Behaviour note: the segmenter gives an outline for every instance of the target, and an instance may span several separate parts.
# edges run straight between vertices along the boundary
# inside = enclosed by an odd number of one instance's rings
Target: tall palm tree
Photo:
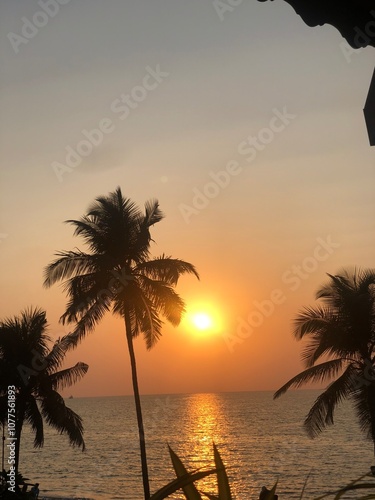
[[[49,287],[56,282],[62,280],[69,299],[66,310],[60,319],[64,323],[73,323],[77,342],[94,329],[106,312],[111,311],[122,318],[125,324],[126,337],[130,360],[139,436],[143,484],[145,500],[150,497],[144,430],[137,377],[136,362],[133,343],[134,338],[142,332],[148,349],[160,339],[163,322],[161,316],[174,325],[178,325],[184,310],[184,302],[174,290],[180,276],[185,273],[193,273],[198,279],[198,274],[192,264],[163,255],[155,259],[150,259],[150,227],[164,218],[156,200],[146,202],[144,214],[130,199],[124,197],[119,187],[107,196],[98,197],[81,219],[66,221],[75,227],[75,235],[82,236],[89,249],[90,253],[77,250],[59,252],[55,261],[48,265],[45,271],[45,286]]]
[[[296,388],[307,382],[323,382],[327,380],[334,379],[316,400],[305,419],[304,425],[310,437],[315,437],[328,425],[333,424],[334,410],[343,399],[350,399],[353,403],[363,432],[373,441],[375,454],[375,272],[374,268],[350,272],[344,270],[338,275],[329,275],[330,282],[318,290],[316,297],[323,300],[323,305],[305,308],[296,318],[294,334],[298,340],[309,339],[302,353],[302,358],[306,369],[291,379],[275,393],[274,398],[279,397],[290,388]]]
[[[15,465],[16,473],[18,473],[20,450],[20,444],[22,429],[25,422],[29,424],[34,434],[34,447],[42,447],[44,443],[44,428],[43,419],[62,434],[66,434],[71,445],[84,449],[83,429],[81,417],[65,405],[64,399],[57,391],[73,384],[85,375],[88,369],[87,365],[80,362],[70,368],[60,369],[66,353],[70,346],[71,339],[68,335],[55,341],[51,349],[49,345],[51,340],[47,333],[47,323],[45,310],[29,308],[24,311],[18,316],[0,321],[0,415],[3,422],[7,420],[7,413],[13,410],[9,410],[8,401],[15,397],[15,412],[10,415],[15,417]]]

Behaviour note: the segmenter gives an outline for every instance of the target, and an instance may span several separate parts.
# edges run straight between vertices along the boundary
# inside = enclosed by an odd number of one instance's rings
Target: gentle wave
[[[145,424],[151,490],[155,491],[174,478],[167,445],[171,446],[190,470],[213,465],[212,441],[216,443],[224,461],[227,465],[234,497],[239,500],[257,499],[262,485],[271,487],[277,479],[280,500],[298,499],[305,481],[309,477],[304,498],[308,499],[344,485],[369,471],[373,458],[373,444],[363,438],[351,408],[347,403],[338,411],[335,425],[324,431],[318,439],[310,440],[301,425],[318,391],[295,391],[287,394],[279,400],[273,401],[271,392],[256,392],[143,396],[142,402]],[[33,482],[40,482],[41,498],[55,497],[102,500],[139,500],[143,498],[137,431],[133,398],[129,396],[122,397],[70,399],[66,404],[83,417],[87,449],[84,453],[68,446],[66,436],[60,436],[46,426],[44,449],[33,450],[31,433],[25,430],[21,444],[20,471]],[[200,489],[213,494],[216,488],[214,475],[199,482]],[[184,496],[177,493],[170,498],[180,499]]]

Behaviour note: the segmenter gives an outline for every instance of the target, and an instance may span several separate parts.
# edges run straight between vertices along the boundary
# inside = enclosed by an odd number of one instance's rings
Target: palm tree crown
[[[329,275],[330,281],[318,290],[316,299],[322,299],[323,305],[305,308],[296,319],[294,334],[298,340],[307,338],[308,342],[302,353],[302,358],[306,369],[294,377],[274,394],[275,399],[292,387],[296,388],[307,382],[322,382],[335,379],[315,401],[304,422],[305,428],[311,437],[315,437],[328,425],[333,424],[334,410],[343,399],[349,399],[353,401],[362,430],[375,443],[375,374],[374,370],[375,356],[375,270],[366,270],[344,271],[337,275]]]
[[[77,342],[95,328],[106,312],[111,311],[124,320],[132,373],[132,378],[139,432],[143,481],[145,500],[150,497],[143,426],[133,341],[142,332],[148,349],[151,348],[161,336],[163,322],[161,316],[174,325],[178,325],[184,310],[184,303],[174,289],[181,275],[189,272],[198,278],[198,274],[193,265],[187,262],[164,255],[150,259],[150,246],[151,242],[150,227],[161,220],[163,215],[156,200],[147,201],[144,213],[129,199],[124,197],[119,187],[107,196],[98,197],[81,219],[66,221],[75,227],[75,235],[83,238],[89,249],[89,253],[78,250],[58,252],[56,259],[45,270],[45,286],[49,287],[57,281],[61,281],[68,296],[68,303],[65,311],[61,318],[62,323],[75,323],[74,333]]]
[[[160,314],[174,325],[178,325],[184,310],[184,303],[173,289],[182,273],[191,273],[198,277],[194,266],[186,262],[163,255],[150,261],[150,246],[151,238],[149,228],[164,217],[156,200],[145,203],[145,213],[142,213],[132,201],[123,197],[119,187],[117,190],[106,197],[99,197],[80,220],[70,220],[66,222],[75,226],[75,235],[83,237],[91,253],[85,253],[79,250],[58,252],[58,258],[46,268],[44,285],[48,287],[60,280],[64,282],[64,288],[69,298],[66,310],[60,319],[64,323],[76,323],[75,333],[78,341],[96,326],[108,310],[123,318],[128,315],[133,339],[142,331],[148,348],[151,348],[160,337],[163,322],[160,318]]]
[[[88,366],[80,362],[71,368],[60,369],[66,353],[70,346],[71,340],[69,335],[57,340],[50,349],[51,340],[47,333],[47,323],[45,310],[29,308],[24,311],[18,316],[0,322],[0,413],[3,424],[6,420],[8,388],[14,387],[15,394],[16,424],[15,428],[16,436],[16,466],[18,471],[20,438],[24,421],[30,425],[34,434],[34,447],[42,447],[44,442],[44,432],[43,419],[62,434],[67,434],[70,444],[85,449],[82,420],[76,413],[66,406],[63,398],[57,391],[73,384],[81,378],[88,370]]]

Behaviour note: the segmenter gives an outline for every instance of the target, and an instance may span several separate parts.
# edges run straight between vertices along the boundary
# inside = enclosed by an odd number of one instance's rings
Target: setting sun
[[[212,326],[212,320],[210,316],[208,314],[204,313],[197,313],[193,315],[192,320],[195,326],[200,330],[205,330]]]
[[[183,320],[183,326],[189,333],[198,338],[209,337],[222,333],[223,325],[223,319],[220,312],[220,309],[210,302],[204,300],[191,305],[187,309],[186,313]]]

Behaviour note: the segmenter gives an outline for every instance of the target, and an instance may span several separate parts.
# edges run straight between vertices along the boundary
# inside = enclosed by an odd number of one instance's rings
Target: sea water
[[[151,491],[155,491],[175,477],[168,452],[168,444],[177,453],[189,470],[214,466],[212,443],[215,442],[227,467],[234,499],[256,500],[263,485],[271,488],[277,479],[279,500],[298,499],[308,476],[304,499],[311,499],[329,490],[334,490],[368,472],[373,462],[373,444],[362,436],[352,408],[347,403],[337,411],[334,425],[312,441],[303,428],[303,420],[319,391],[293,391],[273,402],[272,392],[253,392],[143,396],[142,401]],[[21,444],[20,472],[32,482],[40,482],[40,497],[58,496],[76,498],[142,500],[143,495],[137,429],[133,397],[118,397],[66,399],[66,404],[83,417],[85,431],[84,435],[87,449],[83,452],[68,445],[68,438],[45,426],[45,446],[41,449],[34,450],[30,431],[24,431]],[[216,491],[215,476],[210,476],[197,483],[200,490],[212,493]],[[341,498],[360,498],[359,492]],[[179,492],[170,497],[177,499],[185,497]]]

